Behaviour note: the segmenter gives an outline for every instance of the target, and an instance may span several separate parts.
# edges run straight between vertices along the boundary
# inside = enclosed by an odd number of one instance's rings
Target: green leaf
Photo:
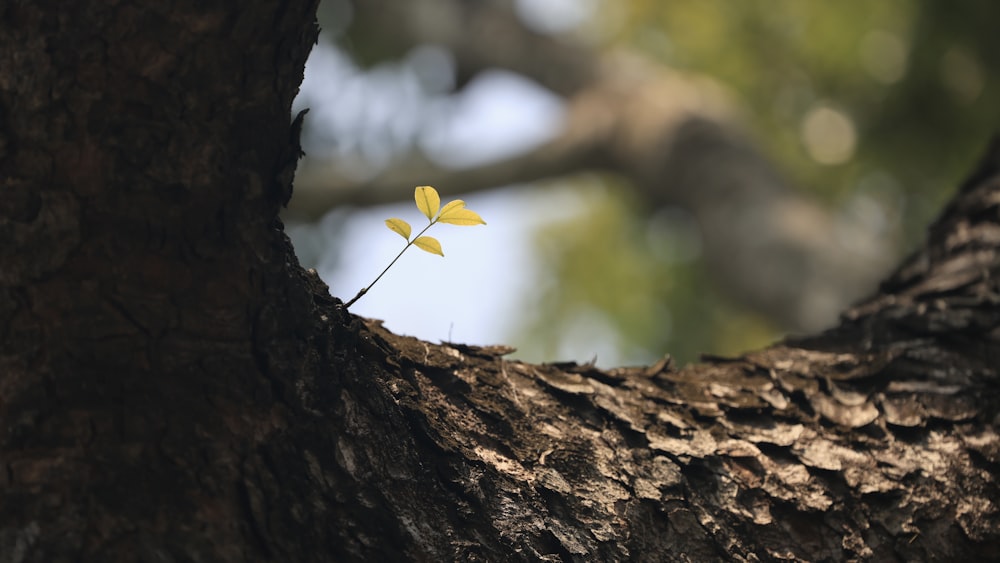
[[[421,236],[414,240],[413,244],[425,251],[430,253],[439,255],[443,257],[444,255],[440,243],[435,238],[427,236]]]
[[[437,222],[464,226],[469,226],[487,223],[474,211],[464,208],[457,208],[449,210],[443,210]]]
[[[404,220],[397,218],[392,218],[385,220],[386,226],[391,230],[397,233],[405,239],[409,240],[411,229],[410,225]]]
[[[427,186],[420,186],[415,189],[415,200],[417,208],[431,221],[434,217],[438,212],[440,207],[440,198],[437,191],[433,187]]]

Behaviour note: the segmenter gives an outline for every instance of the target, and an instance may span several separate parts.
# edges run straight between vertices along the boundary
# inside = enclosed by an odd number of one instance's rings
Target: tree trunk
[[[573,364],[531,365],[502,359],[506,349],[432,344],[398,336],[348,313],[314,274],[301,271],[275,217],[288,196],[298,146],[288,113],[315,30],[315,3],[251,2],[221,8],[192,0],[100,7],[47,0],[0,7],[0,225],[4,238],[0,294],[0,462],[0,561],[681,560],[982,560],[1000,557],[998,390],[1000,355],[1000,142],[932,229],[928,244],[833,331],[747,355],[675,370],[667,359],[654,366],[605,371]]]
[[[288,191],[297,152],[290,140],[289,108],[317,30],[313,22],[316,2],[240,2],[162,1],[141,3],[36,1],[4,2],[0,10],[0,158],[3,184],[0,386],[2,485],[0,559],[54,561],[80,558],[100,561],[261,559],[275,536],[264,516],[274,499],[263,493],[262,444],[284,441],[290,419],[285,412],[293,375],[317,366],[316,353],[306,353],[322,322],[312,315],[312,299],[275,216]]]

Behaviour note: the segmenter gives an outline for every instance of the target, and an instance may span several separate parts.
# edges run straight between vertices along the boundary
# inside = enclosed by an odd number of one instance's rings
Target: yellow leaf
[[[458,208],[450,210],[443,210],[437,222],[456,225],[468,226],[482,224],[487,224],[477,213],[471,210],[463,208]]]
[[[414,240],[413,244],[425,251],[430,253],[439,255],[443,257],[444,255],[440,243],[435,238],[427,236],[421,236]]]
[[[465,202],[462,200],[453,200],[445,205],[441,210],[440,215],[443,216],[447,215],[449,212],[455,209],[460,209],[465,207]]]
[[[433,220],[434,216],[437,214],[440,207],[440,198],[435,188],[428,186],[420,186],[415,189],[415,201],[418,208],[429,220]]]
[[[397,233],[405,239],[409,240],[411,229],[410,225],[404,220],[397,218],[392,218],[385,220],[386,227]]]

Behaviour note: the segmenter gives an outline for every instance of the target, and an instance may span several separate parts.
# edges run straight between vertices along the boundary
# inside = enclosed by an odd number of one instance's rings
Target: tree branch
[[[373,409],[366,424],[395,417],[413,431],[413,445],[392,453],[392,467],[370,460],[362,473],[366,489],[389,481],[401,484],[383,497],[381,509],[404,522],[434,514],[435,527],[421,527],[411,557],[477,560],[713,560],[876,560],[991,559],[1000,547],[1000,457],[1000,440],[994,424],[1000,410],[996,395],[1000,273],[1000,178],[995,167],[989,177],[964,191],[933,229],[929,246],[894,275],[881,293],[834,331],[731,359],[717,359],[677,371],[668,360],[649,367],[603,370],[576,364],[531,365],[502,359],[505,351],[450,344],[434,345],[391,334],[372,322],[362,332],[375,343],[373,362],[388,361],[399,368],[379,379],[395,400],[381,403],[355,396],[351,399]],[[434,498],[416,496],[434,488]],[[437,459],[432,473],[422,469]]]

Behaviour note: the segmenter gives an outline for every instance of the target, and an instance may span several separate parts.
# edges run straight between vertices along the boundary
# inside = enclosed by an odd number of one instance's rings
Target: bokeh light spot
[[[852,157],[855,151],[857,140],[856,128],[852,120],[844,113],[824,104],[817,104],[806,113],[801,126],[801,138],[804,145],[811,158],[821,164],[832,165],[844,163]]]

